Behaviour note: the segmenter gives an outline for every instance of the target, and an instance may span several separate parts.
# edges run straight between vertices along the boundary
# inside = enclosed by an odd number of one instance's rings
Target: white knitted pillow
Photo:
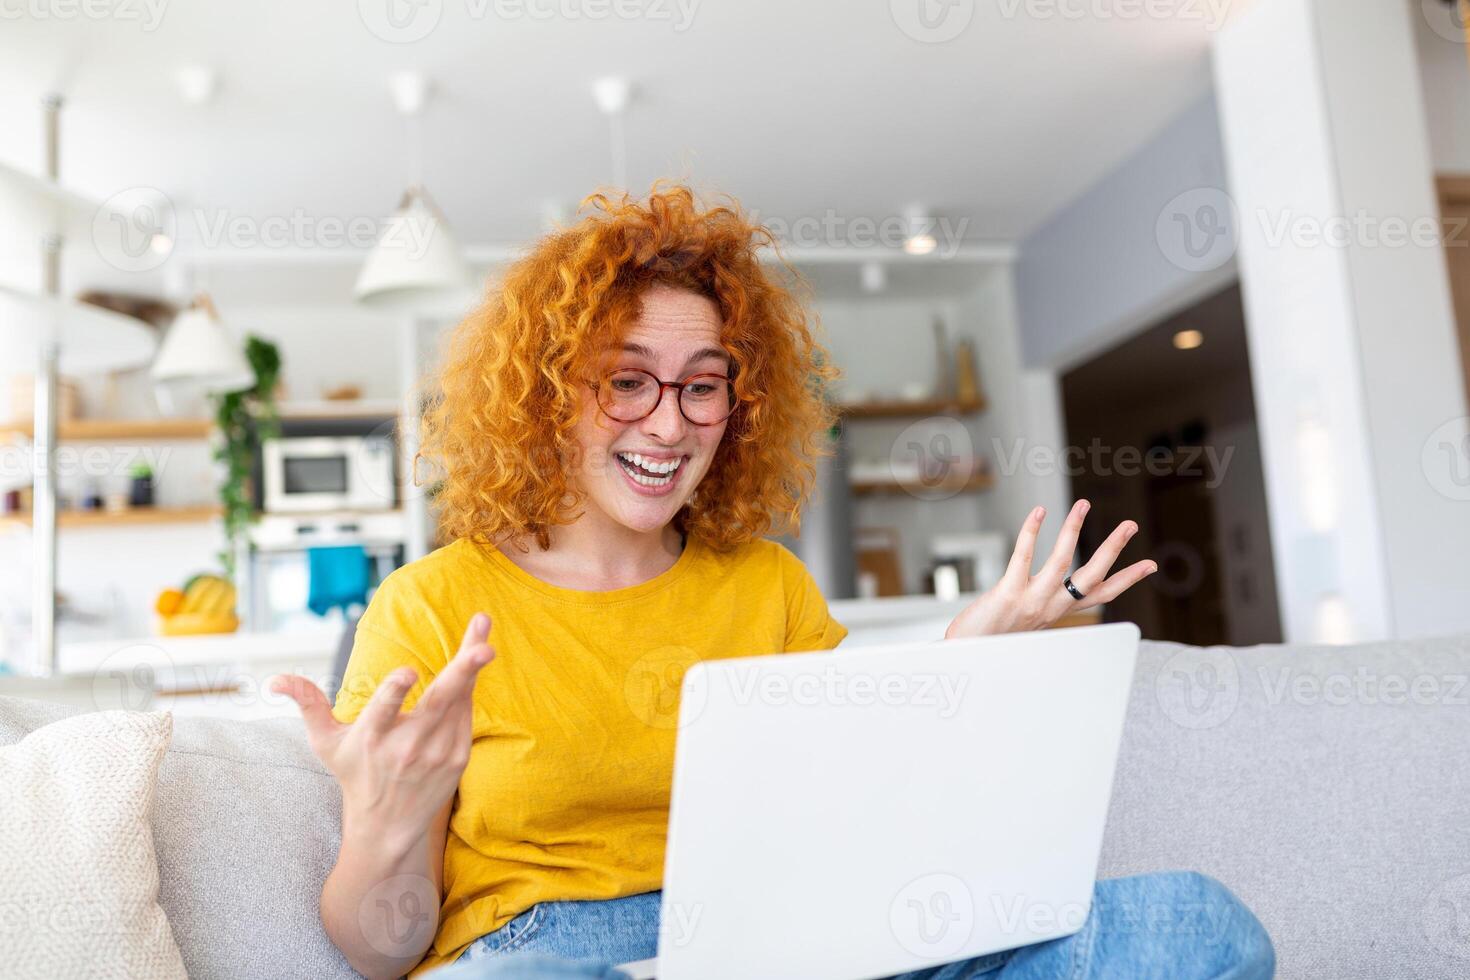
[[[186,978],[183,962],[158,899],[159,880],[150,822],[156,775],[172,734],[170,714],[109,711],[77,715],[37,729],[19,742],[0,749],[0,970],[6,978],[49,980],[60,977],[119,978]]]

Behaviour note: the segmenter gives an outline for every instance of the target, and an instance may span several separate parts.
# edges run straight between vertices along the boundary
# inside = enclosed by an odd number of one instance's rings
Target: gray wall
[[[1211,94],[1190,107],[1123,164],[1075,200],[1067,204],[1021,243],[1015,271],[1024,363],[1029,367],[1065,368],[1077,364],[1138,331],[1143,326],[1222,287],[1235,277],[1233,261],[1206,272],[1187,271],[1169,260],[1161,249],[1156,228],[1166,205],[1183,192],[1205,188],[1226,189],[1223,151],[1215,100]],[[1221,250],[1226,257],[1234,252],[1231,246]]]

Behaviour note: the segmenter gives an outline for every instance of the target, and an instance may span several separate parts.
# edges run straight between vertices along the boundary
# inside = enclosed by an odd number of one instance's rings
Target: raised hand
[[[1109,572],[1124,546],[1139,529],[1133,521],[1121,522],[1083,566],[1070,574],[1073,587],[1086,598],[1076,599],[1064,585],[1083,523],[1091,504],[1085,500],[1075,502],[1065,521],[1054,548],[1039,573],[1031,575],[1036,540],[1045,516],[1045,508],[1035,507],[1023,524],[1007,569],[999,582],[964,609],[948,627],[945,638],[953,638],[1042,629],[1065,615],[1109,602],[1158,569],[1155,561],[1141,560],[1110,576]]]
[[[371,833],[401,840],[423,835],[433,819],[453,797],[469,755],[471,741],[472,695],[478,671],[496,656],[487,642],[491,618],[478,612],[468,625],[458,652],[424,692],[413,709],[405,714],[400,708],[418,676],[413,667],[398,668],[384,678],[355,722],[344,724],[335,719],[324,693],[304,676],[284,675],[273,680],[272,690],[296,700],[304,718],[311,749],[337,779],[343,792],[344,835],[352,832],[354,821]]]

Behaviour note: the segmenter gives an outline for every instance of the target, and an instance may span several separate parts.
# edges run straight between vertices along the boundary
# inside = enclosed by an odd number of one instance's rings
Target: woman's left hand
[[[1073,584],[1086,599],[1076,600],[1063,586],[1090,503],[1081,499],[1073,505],[1052,552],[1039,573],[1033,576],[1031,570],[1037,536],[1045,516],[1045,508],[1035,507],[1022,525],[1011,560],[1001,580],[964,609],[947,628],[945,639],[1042,629],[1066,615],[1107,603],[1158,569],[1155,561],[1141,560],[1110,576],[1109,572],[1124,546],[1138,530],[1137,524],[1128,520],[1119,525],[1081,568],[1071,574]]]

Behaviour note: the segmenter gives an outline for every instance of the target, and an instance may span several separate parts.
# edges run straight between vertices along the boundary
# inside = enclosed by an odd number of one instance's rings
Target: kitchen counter
[[[238,718],[295,716],[298,712],[292,701],[269,692],[265,685],[275,674],[290,673],[305,675],[322,687],[326,684],[341,636],[339,628],[288,632],[247,632],[192,636],[159,636],[62,644],[58,652],[58,667],[63,676],[72,678],[91,677],[94,687],[106,686],[109,677],[122,675],[129,686],[154,690],[153,707],[185,715]]]
[[[149,636],[111,640],[96,640],[61,644],[58,653],[58,667],[64,673],[90,672],[99,669],[130,669],[139,665],[161,666],[192,663],[206,664],[269,660],[331,658],[341,638],[341,627],[328,629],[275,632],[240,632],[184,636]]]
[[[153,690],[153,706],[184,715],[239,718],[292,717],[298,714],[294,702],[266,691],[267,680],[279,673],[303,674],[325,688],[341,637],[341,625],[314,630],[164,637],[158,636],[61,644],[58,660],[62,677],[90,686],[88,694],[101,705],[114,703],[121,694],[110,688],[122,684],[129,690]],[[830,602],[832,615],[851,631],[842,648],[941,639],[948,624],[975,596],[971,593],[948,601],[925,595]],[[1088,625],[1102,620],[1098,609],[1063,620],[1058,626]]]

